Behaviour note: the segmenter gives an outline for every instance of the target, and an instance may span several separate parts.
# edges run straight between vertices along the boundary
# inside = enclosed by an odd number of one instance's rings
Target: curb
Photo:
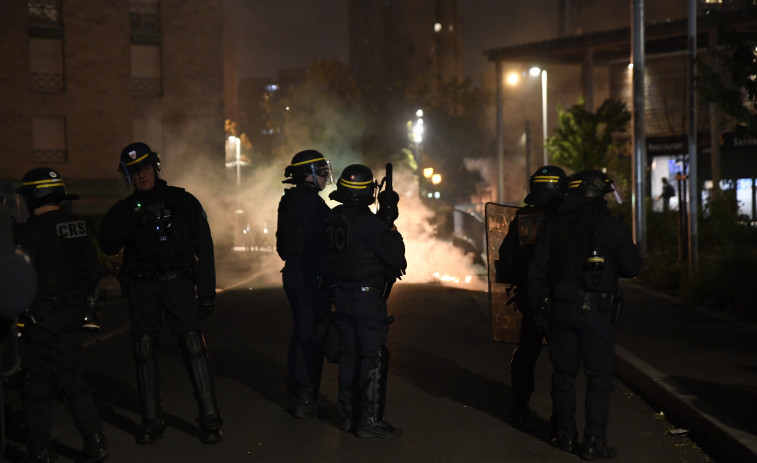
[[[633,390],[654,406],[662,409],[664,413],[694,432],[694,439],[706,447],[721,460],[735,463],[740,462],[748,463],[757,461],[757,437],[738,428],[732,421],[691,393],[667,376],[621,346],[616,344],[615,365],[615,374],[631,386]]]

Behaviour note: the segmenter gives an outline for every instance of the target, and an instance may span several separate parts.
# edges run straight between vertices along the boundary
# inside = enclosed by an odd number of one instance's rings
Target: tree
[[[714,9],[707,10],[705,16],[716,32],[709,37],[715,40],[717,46],[711,46],[707,58],[697,58],[696,86],[698,95],[707,103],[713,103],[734,121],[738,130],[745,131],[751,134],[757,134],[757,73],[757,59],[755,53],[757,45],[757,33],[752,28],[740,29],[734,15]],[[757,18],[757,7],[750,2],[744,2],[744,6],[740,9],[739,18]]]
[[[623,102],[608,99],[604,101],[595,113],[586,109],[581,102],[566,110],[558,106],[558,114],[559,126],[556,131],[556,135],[547,140],[547,149],[556,163],[568,169],[575,171],[586,169],[599,169],[608,167],[612,160],[609,156],[612,152],[620,150],[624,142],[619,139],[617,135],[626,132],[631,115]]]

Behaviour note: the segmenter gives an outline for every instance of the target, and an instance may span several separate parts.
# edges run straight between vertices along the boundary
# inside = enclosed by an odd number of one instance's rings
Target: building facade
[[[462,67],[461,14],[458,0],[349,0],[349,53],[350,65],[356,78],[363,81],[373,81],[387,85],[433,92],[439,84],[449,81],[460,81],[462,77]]]
[[[221,0],[105,0],[98,2],[83,0],[31,0],[27,2],[4,0],[0,3],[0,66],[11,71],[0,74],[0,181],[6,195],[27,169],[44,166],[55,168],[66,178],[67,189],[83,196],[76,210],[97,213],[126,191],[116,169],[121,148],[134,141],[144,141],[159,153],[168,178],[195,163],[207,160],[207,166],[217,165],[220,172],[224,170],[224,80]]]

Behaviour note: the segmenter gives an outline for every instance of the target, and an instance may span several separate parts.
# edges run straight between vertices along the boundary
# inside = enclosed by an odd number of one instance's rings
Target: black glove
[[[393,225],[393,222],[397,219],[399,214],[397,206],[399,201],[399,195],[395,192],[386,190],[379,193],[378,196],[379,209],[377,214],[389,225]]]
[[[199,315],[201,320],[205,320],[210,314],[214,312],[216,307],[215,302],[215,298],[211,296],[198,296],[198,307]]]

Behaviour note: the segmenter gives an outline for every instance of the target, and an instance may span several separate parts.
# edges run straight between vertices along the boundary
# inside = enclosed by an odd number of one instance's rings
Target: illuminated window
[[[34,161],[43,162],[65,162],[67,158],[65,127],[65,116],[39,116],[32,118],[32,157]]]
[[[59,38],[50,38],[30,37],[30,62],[31,90],[41,92],[63,92],[64,88],[62,48],[62,40]]]

